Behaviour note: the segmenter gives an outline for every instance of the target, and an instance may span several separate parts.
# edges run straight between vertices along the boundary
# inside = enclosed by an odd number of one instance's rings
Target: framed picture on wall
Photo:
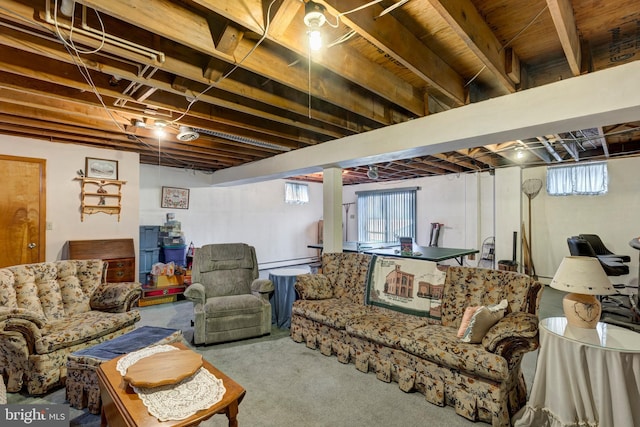
[[[162,189],[161,208],[184,209],[189,209],[189,189],[182,188],[168,187],[163,186]]]
[[[114,160],[86,157],[85,162],[85,176],[88,178],[109,179],[118,180],[118,161]]]

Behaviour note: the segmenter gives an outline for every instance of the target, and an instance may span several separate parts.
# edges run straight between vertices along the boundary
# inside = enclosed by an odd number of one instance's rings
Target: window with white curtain
[[[418,187],[357,192],[358,232],[358,241],[365,242],[397,242],[399,237],[411,237],[415,239],[416,233],[416,203]]]
[[[576,195],[598,195],[607,193],[608,189],[608,181],[607,164],[603,162],[592,163],[553,167],[547,168],[547,190],[548,194],[553,196]]]
[[[299,183],[285,182],[285,202],[291,204],[304,204],[309,202],[309,189],[307,184]]]

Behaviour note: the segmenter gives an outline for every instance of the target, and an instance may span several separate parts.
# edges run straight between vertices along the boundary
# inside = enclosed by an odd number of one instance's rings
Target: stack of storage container
[[[186,266],[186,246],[183,232],[181,230],[181,223],[175,220],[174,214],[170,213],[167,216],[167,221],[164,225],[160,227],[160,236],[162,244],[162,256],[160,261],[166,264],[172,262],[178,266]]]

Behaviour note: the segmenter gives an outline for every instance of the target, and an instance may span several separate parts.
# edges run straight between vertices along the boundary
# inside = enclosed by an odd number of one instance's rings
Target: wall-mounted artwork
[[[170,187],[164,187],[163,185],[162,189],[161,208],[184,209],[189,209],[189,189]]]
[[[118,160],[99,159],[99,158],[86,157],[85,166],[85,177],[89,178],[106,179],[118,180]]]

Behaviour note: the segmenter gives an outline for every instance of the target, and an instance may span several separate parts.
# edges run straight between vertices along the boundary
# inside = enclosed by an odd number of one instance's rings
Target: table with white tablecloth
[[[640,334],[631,330],[600,322],[594,330],[568,326],[565,317],[544,318],[540,323],[540,344],[535,375],[529,399],[525,407],[513,417],[513,427],[536,426],[562,427],[571,426],[628,427],[640,426]]]
[[[294,286],[298,275],[310,273],[309,268],[288,268],[284,269],[273,270],[269,272],[269,280],[271,280],[274,286],[274,293],[270,301],[272,309],[272,324],[276,324],[278,328],[290,328],[292,305],[296,298],[296,292]]]

